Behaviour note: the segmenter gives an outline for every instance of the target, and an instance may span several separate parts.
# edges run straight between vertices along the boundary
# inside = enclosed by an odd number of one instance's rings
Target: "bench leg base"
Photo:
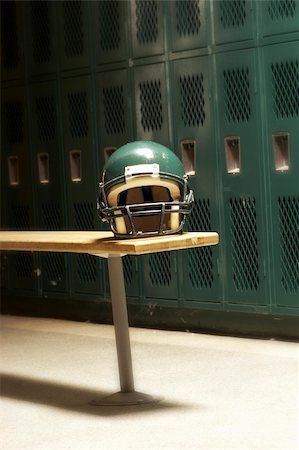
[[[91,401],[90,404],[94,406],[118,406],[133,405],[137,405],[153,403],[157,403],[161,401],[161,398],[152,396],[141,392],[131,391],[133,392],[117,392],[102,399],[96,400]]]

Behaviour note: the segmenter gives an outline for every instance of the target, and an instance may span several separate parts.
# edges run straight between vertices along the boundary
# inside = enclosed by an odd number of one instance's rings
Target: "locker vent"
[[[69,94],[68,95],[68,100],[69,122],[70,132],[72,137],[75,138],[86,137],[88,134],[88,115],[87,92],[74,92]]]
[[[161,85],[160,80],[153,80],[139,83],[140,97],[140,105],[141,123],[144,131],[147,132],[158,130],[161,130],[163,122],[162,100]]]
[[[44,203],[41,205],[42,217],[42,227],[47,230],[57,230],[61,229],[62,226],[61,213],[60,205],[56,203]]]
[[[64,277],[64,258],[63,254],[57,253],[47,253],[42,256],[44,257],[43,262],[43,268],[45,271],[45,276],[49,284],[54,287],[58,285]]]
[[[120,20],[119,7],[120,9],[119,1],[110,0],[108,1],[99,1],[98,5],[99,11],[99,29],[100,37],[99,35],[100,45],[101,49],[105,51],[109,51],[117,49],[120,47]]]
[[[124,132],[125,124],[124,96],[122,86],[116,86],[112,87],[103,89],[103,98],[104,120],[106,133],[109,135],[120,134]]]
[[[56,124],[55,105],[53,97],[41,97],[36,99],[36,106],[37,122],[38,132],[39,138],[41,142],[50,141],[54,139],[56,134]]]
[[[75,202],[74,205],[74,213],[75,229],[78,230],[93,230],[95,229],[94,224],[94,214],[96,210],[95,205],[91,202]]]
[[[224,91],[225,111],[227,122],[245,122],[249,120],[251,114],[250,97],[249,71],[248,67],[239,68],[239,69],[226,70],[223,72],[224,80]]]
[[[50,61],[51,57],[50,26],[50,13],[49,15],[50,2],[38,0],[39,1],[31,1],[30,5],[32,21],[32,36],[33,54],[33,58],[34,62],[39,64],[46,63]]]
[[[77,273],[78,277],[81,282],[89,283],[97,281],[97,257],[92,255],[85,254],[84,254],[77,255],[76,261],[77,263]]]
[[[233,282],[237,291],[257,291],[260,281],[259,276],[258,249],[256,215],[256,200],[253,198],[242,198],[240,199],[231,199],[229,203],[230,205],[230,225],[231,233]]]
[[[298,234],[299,226],[299,197],[291,196],[287,197],[278,197],[279,219],[280,245],[281,257],[281,277],[282,285],[286,293],[295,293],[299,292],[299,232]]]
[[[29,207],[25,205],[14,204],[11,208],[11,213],[12,213],[10,226],[11,225],[14,229],[21,230],[28,230],[30,227],[30,220]]]
[[[4,112],[6,128],[7,135],[7,139],[9,143],[14,144],[22,143],[24,140],[24,113],[23,106],[21,102],[7,102],[4,106]]]
[[[143,45],[152,43],[156,41],[158,36],[158,5],[156,0],[136,0],[136,15],[137,35],[137,39],[139,43]]]
[[[23,252],[19,252],[14,255],[14,270],[16,274],[17,277],[20,278],[32,279],[33,275],[33,257],[32,253]]]
[[[1,32],[2,50],[1,54],[2,58],[2,63],[3,67],[11,69],[17,67],[19,63],[19,49],[18,34],[17,25],[16,2],[14,1],[6,1],[1,3]]]
[[[200,21],[200,9],[198,0],[188,0],[190,1],[182,0],[176,0],[175,4],[176,8],[176,28],[178,33],[181,37],[184,36],[197,35],[199,32],[201,24]]]
[[[162,253],[153,254],[149,256],[149,277],[151,282],[153,286],[169,286],[172,278],[172,270],[171,263],[170,252],[164,252]]]
[[[211,288],[214,280],[213,270],[212,249],[211,247],[204,247],[200,248],[188,249],[188,277],[193,288]],[[188,222],[188,231],[211,231],[210,199],[200,199],[195,201],[193,209]]]
[[[294,16],[295,11],[297,6],[295,0],[269,0],[268,12],[270,16],[273,21],[275,20],[288,19]]]
[[[204,95],[203,78],[203,74],[192,75],[180,76],[180,87],[181,109],[181,117],[184,124],[187,127],[203,125],[205,120],[205,104]]]
[[[123,258],[123,267],[125,283],[127,284],[131,284],[133,280],[133,261],[131,256],[129,255],[128,255]]]
[[[240,27],[244,25],[246,18],[246,0],[223,0],[217,4],[220,9],[220,21],[224,29]]]
[[[65,53],[67,57],[76,57],[82,55],[83,51],[83,31],[82,8],[82,1],[78,0],[73,1],[66,1],[62,2],[63,9],[64,33],[64,45]]]
[[[272,86],[273,94],[274,112],[277,118],[285,118],[294,117],[299,115],[299,60],[291,60],[278,63],[274,63],[271,65],[272,77]]]

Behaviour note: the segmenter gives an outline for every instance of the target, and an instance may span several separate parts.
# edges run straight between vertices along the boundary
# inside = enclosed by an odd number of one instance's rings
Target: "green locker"
[[[97,121],[99,128],[100,154],[99,155],[101,168],[115,149],[133,140],[132,133],[132,107],[129,71],[126,69],[109,72],[105,72],[97,74]],[[139,271],[139,259],[131,256],[126,256],[123,260],[124,273],[126,288],[126,292],[129,302],[139,298],[140,294]]]
[[[57,2],[57,8],[61,46],[59,44],[60,67],[62,71],[74,69],[86,68],[90,65],[91,59],[90,22],[90,7],[93,2],[79,0],[77,1],[69,1]]]
[[[223,198],[224,230],[221,238],[225,251],[225,265],[224,284],[225,300],[229,308],[238,305],[235,309],[242,310],[241,305],[267,305],[269,300],[269,270],[267,264],[267,237],[265,221],[265,195],[263,177],[263,170],[264,164],[260,128],[259,103],[260,95],[257,82],[258,60],[256,50],[247,50],[216,54],[216,69],[219,131],[218,140],[218,149],[220,161]]]
[[[11,1],[3,1],[1,4],[1,76],[2,80],[6,80],[19,79],[24,77],[24,61],[23,56],[22,33],[22,6],[21,2]]]
[[[298,181],[299,167],[299,137],[298,132],[299,112],[299,41],[263,47],[263,61],[267,125],[265,139],[267,163],[267,172],[269,178],[272,238],[271,259],[273,270],[273,286],[275,294],[274,303],[278,311],[288,313],[296,312],[291,309],[299,307],[299,216],[299,185]]]
[[[168,15],[170,40],[169,49],[174,52],[180,51],[197,49],[207,47],[210,42],[210,12],[209,3],[203,0],[180,0],[176,1],[168,1],[166,4]]]
[[[215,44],[217,45],[234,43],[238,43],[239,46],[244,45],[244,41],[250,41],[254,39],[256,35],[256,22],[255,11],[257,2],[254,0],[222,0],[220,1],[214,0],[212,4],[213,12],[214,32]]]
[[[165,63],[138,66],[134,67],[135,116],[136,135],[136,139],[152,140],[160,143],[169,146],[169,120],[167,102],[168,95],[167,93],[166,82]],[[146,255],[141,258],[143,275],[142,279],[144,296],[161,300],[164,299],[176,299],[178,295],[177,276],[177,252],[167,252],[154,255]]]
[[[32,171],[34,176],[33,183],[35,195],[35,212],[36,216],[35,227],[42,230],[60,230],[65,229],[66,220],[65,216],[65,197],[64,192],[61,137],[58,109],[58,89],[56,80],[51,82],[34,83],[30,85],[30,116],[29,120],[31,133],[31,151]],[[66,254],[48,253],[39,253],[39,267],[41,284],[40,288],[43,294],[51,292],[65,293],[68,287],[66,268]]]
[[[133,0],[131,3],[131,29],[132,51],[132,58],[138,58],[164,54],[164,31],[163,8],[168,8],[168,2],[164,2],[159,0],[145,1],[147,0]]]
[[[1,146],[2,150],[2,167],[6,168],[2,173],[2,187],[6,205],[3,223],[6,229],[17,230],[27,230],[33,227],[34,220],[33,209],[32,182],[28,134],[26,95],[24,86],[13,86],[2,90],[2,142]],[[7,288],[10,293],[33,292],[37,287],[35,273],[35,258],[32,253],[26,252],[10,252],[7,257]]]
[[[91,80],[89,76],[61,79],[61,93],[62,107],[65,177],[67,196],[67,223],[68,229],[77,230],[94,230],[99,229],[99,222],[96,211],[97,188],[99,171],[96,150],[94,119],[93,112],[95,108]],[[75,293],[99,295],[103,289],[103,261],[94,255],[71,255],[71,291]]]
[[[214,230],[219,231],[218,207],[216,191],[217,169],[217,158],[214,137],[214,121],[212,115],[211,101],[212,79],[212,69],[210,57],[203,56],[194,58],[177,60],[172,62],[172,79],[171,90],[173,94],[172,98],[173,124],[175,148],[185,167],[185,171],[189,176],[189,183],[194,192],[195,204],[186,228],[190,231],[209,231]],[[219,302],[221,295],[217,268],[218,248],[207,247],[189,250],[181,252],[181,257],[180,284],[182,288],[181,296],[189,302],[189,300],[201,302]]]
[[[94,22],[94,40],[96,47],[96,62],[101,65],[113,62],[124,62],[128,56],[128,35],[127,24],[129,20],[129,14],[128,10],[129,6],[129,1],[125,0],[114,0],[110,1],[105,1],[91,2],[92,13]]]
[[[258,3],[259,9],[259,13],[261,20],[261,35],[264,37],[268,37],[275,36],[280,39],[286,38],[290,41],[295,34],[298,40],[299,26],[299,4],[298,0],[265,0]]]
[[[55,73],[57,69],[57,50],[60,46],[57,41],[58,35],[57,17],[56,10],[57,2],[45,1],[29,1],[23,2],[24,16],[24,41],[26,50],[25,55],[26,63],[28,67],[29,75],[32,76]]]

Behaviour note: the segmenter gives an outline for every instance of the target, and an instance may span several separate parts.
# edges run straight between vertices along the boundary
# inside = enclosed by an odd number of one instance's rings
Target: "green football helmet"
[[[99,194],[98,209],[101,220],[108,222],[114,235],[119,238],[129,238],[154,236],[177,233],[181,231],[186,217],[190,212],[194,201],[193,193],[189,188],[186,176],[181,162],[174,152],[162,145],[151,141],[137,141],[126,144],[113,153],[105,164],[99,186]]]

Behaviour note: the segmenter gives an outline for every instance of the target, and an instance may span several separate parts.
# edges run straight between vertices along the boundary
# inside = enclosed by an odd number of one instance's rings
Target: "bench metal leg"
[[[99,405],[103,406],[114,405],[132,405],[157,402],[161,399],[146,394],[135,391],[134,382],[130,342],[128,318],[122,260],[122,256],[108,256],[108,264],[110,287],[112,307],[115,336],[119,370],[120,386],[121,390],[99,401],[95,400],[90,403],[93,405]]]

